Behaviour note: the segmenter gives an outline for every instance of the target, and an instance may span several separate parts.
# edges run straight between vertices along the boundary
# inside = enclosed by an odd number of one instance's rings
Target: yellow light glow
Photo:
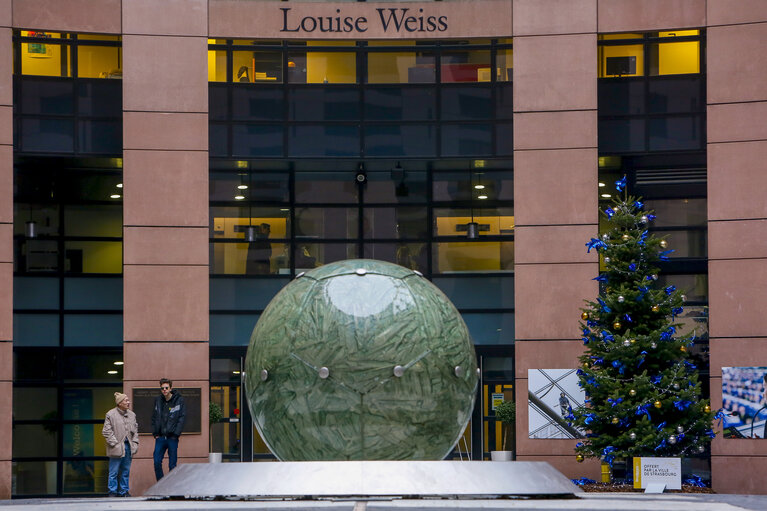
[[[118,371],[114,370],[111,370],[106,372],[111,375],[118,374]]]
[[[247,189],[248,187],[247,185],[241,184],[237,186],[238,189],[243,190]]]
[[[481,199],[486,199],[489,197],[486,195],[480,195],[476,198]]]

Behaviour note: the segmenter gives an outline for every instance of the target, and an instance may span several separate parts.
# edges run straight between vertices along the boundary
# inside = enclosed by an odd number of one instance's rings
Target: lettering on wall
[[[378,23],[386,34],[445,32],[448,28],[448,17],[444,15],[440,16],[427,15],[422,7],[416,12],[409,8],[375,8],[376,14],[369,20],[367,16],[344,16],[340,9],[335,9],[335,15],[325,16],[317,16],[309,15],[301,17],[293,17],[290,12],[293,8],[279,8],[282,12],[282,26],[279,32],[304,33],[362,33],[367,32],[371,23]]]

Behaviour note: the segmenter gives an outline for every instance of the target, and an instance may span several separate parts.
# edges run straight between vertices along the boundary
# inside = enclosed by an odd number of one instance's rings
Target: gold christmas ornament
[[[613,327],[616,331],[617,330],[621,329],[622,324],[619,322],[617,321],[613,323]]]
[[[687,348],[683,345],[679,347],[681,352],[686,352],[687,350]]]
[[[624,241],[628,241],[630,238],[631,237],[627,234],[623,234],[622,236],[622,240]]]
[[[584,461],[584,459],[583,455],[579,454],[576,456],[576,460],[579,464],[580,463]]]
[[[613,425],[614,424],[618,424],[619,420],[617,417],[613,417],[611,421]]]
[[[589,314],[588,312],[584,312],[581,314],[581,318],[584,320],[588,320],[589,318]]]
[[[630,343],[632,344],[636,343],[636,339],[630,339]]]
[[[589,364],[588,362],[584,362],[583,365],[583,367],[587,369],[589,368]]]
[[[710,413],[711,411],[711,407],[709,405],[705,405],[704,410],[705,413]]]
[[[636,395],[636,390],[634,389],[630,389],[629,391],[629,395],[633,397],[634,396]]]
[[[651,307],[651,311],[653,312],[657,312],[659,311],[659,307],[658,305],[654,305]]]
[[[660,247],[665,249],[666,247],[667,249],[668,244],[666,240],[661,240],[660,243]]]
[[[660,409],[662,407],[662,403],[658,400],[657,399],[654,403],[654,407],[657,409]]]

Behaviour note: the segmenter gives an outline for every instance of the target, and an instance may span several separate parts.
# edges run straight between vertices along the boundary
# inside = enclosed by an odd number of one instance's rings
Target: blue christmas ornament
[[[608,282],[608,278],[607,275],[603,274],[600,274],[599,276],[592,279],[592,280],[600,282]]]
[[[629,270],[629,271],[633,272],[636,271],[637,267],[638,266],[634,263],[631,263],[628,268]]]
[[[660,431],[667,423],[665,420],[658,425],[656,426],[656,430]]]
[[[657,218],[656,215],[652,214],[648,214],[650,215],[647,215],[648,219],[648,221],[652,221]]]

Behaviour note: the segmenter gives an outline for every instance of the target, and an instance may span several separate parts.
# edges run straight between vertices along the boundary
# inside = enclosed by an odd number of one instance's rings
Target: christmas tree
[[[711,426],[714,416],[707,401],[702,399],[696,366],[690,360],[690,349],[695,341],[694,333],[678,335],[675,319],[683,310],[683,294],[672,285],[661,287],[658,283],[659,261],[668,260],[667,241],[650,234],[648,227],[655,217],[651,211],[645,211],[641,200],[627,196],[625,176],[615,184],[621,194],[603,212],[612,228],[599,239],[591,239],[586,245],[589,252],[594,249],[601,255],[604,268],[596,279],[600,284],[600,296],[583,309],[581,325],[586,352],[580,357],[579,384],[586,392],[586,405],[575,410],[569,417],[575,425],[589,432],[584,440],[576,445],[577,460],[581,461],[586,457],[599,457],[611,464],[614,459],[641,456],[679,456],[704,453],[714,434]]]

